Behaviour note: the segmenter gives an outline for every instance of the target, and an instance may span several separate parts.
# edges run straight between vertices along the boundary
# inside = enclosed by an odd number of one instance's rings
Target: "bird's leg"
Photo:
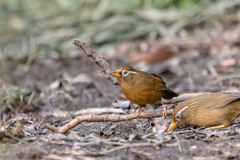
[[[162,116],[166,117],[165,118],[166,120],[167,114],[167,109],[162,100],[161,99],[162,107]]]
[[[231,123],[227,122],[225,123],[224,123],[220,125],[206,128],[204,129],[206,130],[219,128],[223,128],[229,126],[230,124]]]
[[[141,108],[145,108],[147,106],[145,105],[140,105],[136,111],[137,117],[139,118],[140,117],[141,109]]]

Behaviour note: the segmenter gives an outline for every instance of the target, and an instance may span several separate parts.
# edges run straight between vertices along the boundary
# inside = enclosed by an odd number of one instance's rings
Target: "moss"
[[[8,150],[12,148],[14,147],[14,144],[10,143],[8,143],[6,142],[10,140],[8,138],[4,138],[0,140],[3,142],[1,143],[0,144],[0,152],[10,151]]]

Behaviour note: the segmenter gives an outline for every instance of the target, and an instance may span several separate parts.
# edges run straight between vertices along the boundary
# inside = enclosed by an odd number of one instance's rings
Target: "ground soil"
[[[21,62],[13,60],[8,60],[1,69],[1,76],[4,82],[16,85],[22,88],[26,88],[40,96],[42,100],[23,109],[19,109],[18,114],[7,119],[9,124],[12,128],[16,127],[16,122],[21,125],[21,136],[4,135],[1,139],[0,154],[1,159],[228,159],[240,159],[240,119],[236,119],[231,126],[222,129],[206,130],[193,126],[180,125],[171,132],[162,131],[154,132],[159,129],[155,126],[162,126],[165,122],[165,118],[151,119],[139,119],[123,122],[83,122],[63,135],[61,134],[53,134],[43,126],[46,122],[56,126],[60,126],[68,122],[75,117],[74,113],[80,110],[91,108],[112,108],[116,97],[121,100],[126,100],[122,94],[119,86],[113,84],[104,77],[97,65],[84,54],[81,54],[76,57],[72,57],[60,56],[57,60],[49,56],[43,59],[37,59],[33,61],[30,67],[26,69]],[[169,87],[179,93],[200,92],[211,92],[226,91],[239,92],[239,78],[234,77],[239,73],[239,63],[240,55],[236,54],[234,58],[239,61],[233,66],[220,66],[221,61],[220,55],[214,55],[206,53],[191,53],[191,50],[186,50],[185,53],[175,54],[169,59],[164,62],[146,65],[135,65],[135,67],[153,72],[162,76]],[[128,63],[119,57],[115,57],[108,60],[112,68],[114,69]],[[136,109],[133,104],[132,107],[122,108],[126,113],[132,112]],[[220,62],[214,65],[214,69],[218,74],[212,74],[210,65],[217,60]],[[169,124],[172,116],[168,116],[166,120],[167,125]],[[144,111],[155,109],[149,105]],[[169,105],[168,108],[174,108],[174,105]],[[155,110],[161,110],[160,106]],[[18,106],[14,106],[16,111]],[[8,121],[12,119],[12,124]]]

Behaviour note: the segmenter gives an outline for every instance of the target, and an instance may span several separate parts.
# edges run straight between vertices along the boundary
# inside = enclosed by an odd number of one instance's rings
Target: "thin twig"
[[[217,80],[215,77],[215,80],[208,83],[211,85],[216,84],[222,81],[230,79],[240,78],[240,74],[239,73],[233,74],[218,76]]]
[[[104,58],[105,57],[99,56],[98,56],[96,52],[89,47],[87,43],[77,40],[73,40],[75,41],[73,43],[77,46],[83,49],[85,53],[86,53],[88,57],[90,57],[101,67],[103,72],[105,75],[107,79],[111,80],[114,84],[118,84],[117,81],[116,77],[112,76],[111,73],[113,72],[110,68],[110,67],[108,63]]]
[[[78,115],[89,114],[97,114],[112,113],[116,113],[120,114],[123,113],[121,114],[125,113],[122,109],[114,108],[87,108],[89,109],[85,109],[72,112],[74,115]]]
[[[162,100],[164,104],[175,104],[186,100],[190,98],[191,98],[204,94],[209,94],[207,93],[185,93],[187,94],[182,94],[177,97],[175,97],[169,100],[165,100],[165,99]],[[161,104],[161,102],[160,102],[156,104]]]
[[[65,133],[79,124],[83,122],[115,122],[126,121],[135,119],[140,118],[153,118],[160,117],[162,116],[162,112],[156,111],[152,111],[150,112],[140,112],[140,113],[139,117],[138,114],[134,113],[133,113],[126,115],[115,114],[97,115],[87,115],[79,116],[74,119],[68,123],[63,126],[59,128],[57,128],[49,124],[47,124],[44,126],[53,132],[62,133],[62,134]],[[169,115],[172,114],[173,110],[167,110],[167,114]]]
[[[179,138],[177,136],[174,132],[173,135],[175,138],[177,142],[179,151],[182,152],[182,149]]]

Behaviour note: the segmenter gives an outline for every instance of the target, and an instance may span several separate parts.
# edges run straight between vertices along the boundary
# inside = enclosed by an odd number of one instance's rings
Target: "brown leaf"
[[[142,50],[135,50],[131,52],[130,51],[129,63],[145,62],[148,63],[155,63],[163,61],[171,57],[172,55],[172,53],[169,48],[158,43],[155,43],[147,47],[143,47],[145,48],[143,51],[142,47],[140,45],[141,49]],[[146,49],[148,50],[144,51]]]
[[[237,61],[235,58],[227,58],[229,59],[224,59],[224,60],[220,62],[220,65],[223,67],[230,67],[235,65]]]

